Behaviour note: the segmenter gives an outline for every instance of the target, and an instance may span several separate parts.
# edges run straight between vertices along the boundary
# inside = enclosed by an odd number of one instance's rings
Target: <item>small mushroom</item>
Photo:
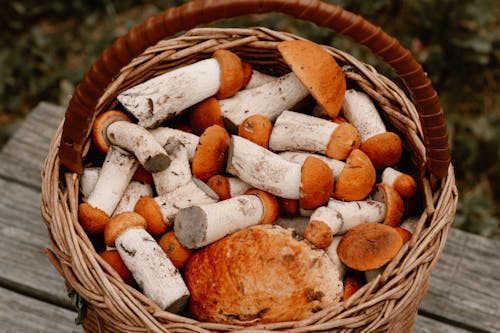
[[[80,204],[78,210],[78,218],[83,228],[90,233],[100,233],[103,231],[108,219],[113,213],[121,199],[139,164],[133,155],[118,147],[114,146],[110,146],[105,158],[96,183],[93,190],[89,195],[86,201]]]
[[[311,94],[317,102],[329,115],[334,120],[340,111],[346,87],[346,82],[342,70],[333,57],[320,45],[306,40],[289,40],[279,43],[277,47],[286,62],[299,79],[309,90]]]
[[[238,135],[255,143],[267,149],[269,148],[269,141],[273,127],[272,122],[266,117],[262,115],[254,115],[247,118],[239,125],[238,130]]]
[[[145,295],[161,307],[161,308],[171,312],[179,312],[184,308],[188,300],[190,293],[178,270],[167,257],[158,244],[150,234],[146,232],[146,222],[143,217],[136,213],[132,212],[126,212],[117,215],[110,220],[105,229],[104,234],[106,245],[111,246],[115,246],[125,264],[132,274],[135,280]]]
[[[400,160],[402,153],[402,142],[398,135],[392,132],[388,132],[374,104],[368,95],[350,88],[346,91],[342,108],[342,112],[345,117],[358,131],[361,138],[361,149],[368,155],[377,171],[382,170],[386,167],[396,165]]]
[[[170,165],[165,169],[158,172],[152,173],[152,177],[157,195],[162,195],[171,192],[187,183],[191,180],[191,171],[187,149],[181,141],[175,137],[170,137],[164,146],[165,151],[167,152],[171,159]]]
[[[321,153],[331,158],[341,160],[345,160],[352,150],[358,148],[360,143],[360,139],[356,129],[348,123],[338,124],[331,121],[296,112],[284,111],[277,119],[274,125],[269,142],[269,148],[274,151],[291,151],[298,150]]]
[[[414,179],[409,175],[402,172],[391,167],[386,167],[382,173],[381,178],[381,182],[395,189],[400,195],[404,199],[408,199],[414,196],[417,190],[417,185]]]
[[[227,98],[239,90],[243,81],[243,70],[241,66],[241,60],[232,52],[225,50],[219,50],[213,53],[213,58],[202,60],[186,66],[180,67],[135,86],[119,94],[117,98],[124,107],[138,119],[141,126],[148,128],[156,127],[162,122],[170,119],[192,106],[214,95],[219,98]]]
[[[254,187],[268,192],[279,197],[290,199],[299,199],[302,209],[312,209],[327,201],[333,188],[333,178],[330,170],[325,163],[310,156],[302,166],[288,161],[278,155],[246,139],[233,135],[229,143],[228,160],[226,171]]]
[[[244,194],[252,186],[235,177],[228,177],[221,175],[216,175],[207,180],[207,185],[219,196],[219,200],[224,200]]]
[[[93,142],[97,149],[106,154],[111,144],[107,135],[107,129],[109,125],[117,121],[132,122],[132,119],[124,112],[117,110],[109,110],[104,112],[97,116],[93,123],[92,128],[92,134]]]
[[[197,249],[219,240],[225,236],[253,225],[262,224],[268,224],[273,222],[278,218],[279,212],[278,204],[274,196],[262,191],[256,190],[251,190],[248,194],[239,196],[215,203],[209,204],[192,206],[187,208],[181,209],[175,217],[174,230],[178,240],[185,247],[189,249]]]
[[[373,199],[381,202],[385,203],[386,209],[386,215],[384,219],[384,224],[388,225],[392,227],[396,227],[400,225],[404,215],[404,203],[401,197],[398,192],[391,187],[383,183],[379,183],[373,195]]]
[[[341,239],[337,248],[337,253],[342,262],[348,267],[360,271],[366,271],[376,269],[382,267],[395,257],[403,245],[402,239],[394,228],[384,224],[376,223],[366,223],[355,227],[348,231]]]
[[[180,130],[168,127],[158,127],[158,128],[150,130],[150,134],[151,133],[155,139],[162,147],[166,145],[168,141],[171,137],[175,137],[176,139],[180,140],[182,144],[186,147],[188,153],[188,157],[190,162],[192,161],[196,150],[196,148],[199,143],[199,136]]]
[[[224,123],[218,100],[212,96],[194,106],[189,113],[189,123],[191,127],[193,132],[197,135],[201,135],[207,128],[213,125],[218,125],[224,128]]]
[[[363,286],[365,281],[362,272],[358,272],[354,271],[351,270],[346,277],[345,277],[343,282],[344,288],[342,300],[345,301],[347,300]]]
[[[183,268],[189,259],[192,253],[192,251],[182,246],[175,235],[174,231],[170,231],[166,233],[159,239],[158,244],[162,249],[170,260],[171,260],[175,267],[179,269]]]
[[[192,175],[203,181],[207,181],[213,176],[221,173],[226,165],[227,157],[228,142],[230,138],[228,133],[224,128],[217,125],[213,125],[206,129],[200,137],[193,159],[191,166]]]
[[[99,253],[99,254],[103,259],[105,261],[114,269],[123,280],[126,284],[133,285],[134,281],[132,274],[123,261],[120,255],[116,249],[112,249],[110,250],[106,250]]]

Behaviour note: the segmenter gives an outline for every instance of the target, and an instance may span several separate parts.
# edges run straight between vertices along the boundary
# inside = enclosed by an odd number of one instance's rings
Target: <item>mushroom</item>
[[[107,129],[109,125],[117,121],[132,122],[132,119],[124,112],[117,110],[109,110],[104,112],[97,116],[92,125],[92,136],[93,142],[97,149],[106,154],[111,144],[107,135]]]
[[[203,181],[208,181],[211,177],[220,173],[225,167],[227,159],[228,142],[230,138],[228,133],[224,128],[217,125],[213,125],[206,129],[200,137],[192,162],[191,167],[192,175]]]
[[[138,214],[133,212],[125,212],[112,217],[106,226],[104,233],[105,241],[107,246],[115,246],[125,264],[132,274],[135,280],[143,292],[145,296],[149,298],[162,308],[172,312],[178,312],[182,310],[186,304],[190,294],[188,289],[181,276],[178,270],[167,257],[153,237],[145,230],[146,226],[146,222],[144,218]]]
[[[312,248],[308,243],[296,239],[293,231],[273,225],[257,225],[237,232],[209,245],[193,254],[185,268],[185,280],[191,292],[190,311],[198,321],[229,324],[252,325],[274,322],[285,322],[305,319],[319,310],[332,306],[339,301],[342,293],[342,282],[338,274],[338,270],[324,252]],[[224,263],[217,266],[213,263]]]
[[[224,200],[244,194],[252,186],[235,177],[228,177],[221,175],[215,175],[208,180],[207,184],[218,196],[220,200]]]
[[[192,106],[214,95],[218,98],[226,98],[231,96],[239,90],[243,81],[243,71],[240,59],[232,52],[225,50],[218,50],[213,53],[213,58],[202,60],[186,66],[180,67],[135,86],[119,94],[117,98],[124,107],[138,119],[141,126],[148,128],[156,127],[162,122],[170,119]]]
[[[250,79],[246,85],[243,85],[242,89],[252,89],[268,83],[277,79],[277,77],[265,74],[261,72],[254,69],[252,69],[251,75]]]
[[[193,176],[188,183],[172,191],[160,196],[152,197],[142,197],[135,206],[134,211],[143,216],[147,222],[147,229],[149,233],[156,236],[162,234],[167,230],[168,226],[172,225],[176,214],[183,208],[199,204],[215,203],[218,199],[217,194],[204,183]]]
[[[116,208],[113,213],[114,216],[120,213],[129,211],[133,211],[135,206],[137,202],[141,197],[148,196],[153,196],[153,190],[150,184],[144,183],[137,181],[131,181],[128,185],[119,202]]]
[[[344,234],[349,230],[358,225],[366,223],[377,223],[382,222],[387,214],[386,209],[386,204],[372,200],[344,202],[338,200],[330,199],[327,206],[323,206],[316,209],[311,216],[309,223],[306,228],[304,233],[304,237],[317,247],[322,249],[327,248],[332,243],[332,236]]]
[[[218,100],[212,96],[199,103],[193,107],[189,113],[189,123],[192,130],[196,135],[200,135],[209,127],[213,125],[218,125],[224,127],[224,123]]]
[[[345,277],[343,282],[344,288],[342,300],[345,301],[347,300],[364,285],[364,277],[361,272],[354,271],[350,271],[346,277]]]
[[[361,149],[368,155],[377,171],[382,170],[386,167],[396,165],[400,160],[402,153],[402,142],[398,135],[392,132],[388,132],[375,106],[368,95],[350,88],[346,91],[342,108],[342,112],[345,117],[358,131],[361,138]]]
[[[340,111],[346,87],[346,83],[344,75],[340,67],[332,56],[321,46],[313,42],[305,40],[290,40],[279,43],[277,47],[286,62],[318,103],[329,115],[334,120]]]
[[[302,166],[285,160],[278,155],[246,139],[233,135],[229,143],[228,159],[226,171],[254,187],[268,192],[279,197],[290,199],[299,199],[301,207],[305,209],[313,209],[327,201],[333,189],[333,178],[330,170],[325,163],[313,157],[309,157]]]
[[[192,251],[182,246],[175,235],[174,231],[170,231],[166,233],[159,239],[158,244],[159,245],[176,268],[180,269],[183,268],[189,259],[192,253]]]
[[[400,195],[404,199],[408,199],[414,196],[417,190],[417,185],[414,179],[409,175],[402,172],[391,167],[386,167],[382,173],[381,178],[381,182],[395,189]]]
[[[335,185],[332,196],[337,199],[348,201],[362,200],[367,197],[372,190],[376,180],[376,172],[368,156],[359,149],[354,149],[347,158],[346,162],[341,161],[329,158],[321,155],[304,152],[290,152],[290,151],[279,153],[280,156],[288,161],[295,163],[302,164],[308,156],[313,156],[321,160],[327,164],[331,170]]]
[[[339,272],[339,276],[342,280],[346,274],[348,269],[346,265],[343,263],[338,254],[337,251],[340,241],[341,240],[343,236],[334,236],[331,243],[329,247],[325,249],[325,251],[328,256],[337,268]]]
[[[267,149],[269,148],[269,141],[273,127],[272,122],[266,117],[262,115],[254,115],[247,118],[239,125],[238,130],[238,135],[255,143]]]
[[[298,215],[300,209],[299,200],[293,199],[289,199],[278,197],[278,201],[280,209],[280,216],[289,217],[293,217]]]
[[[152,176],[157,195],[162,195],[173,191],[189,182],[191,178],[191,172],[187,148],[184,145],[181,140],[180,140],[175,137],[170,137],[164,146],[165,151],[167,152],[171,159],[170,165],[164,170],[158,172],[152,173]]]
[[[382,267],[395,257],[403,245],[402,239],[394,228],[384,224],[376,223],[366,223],[355,227],[348,231],[341,239],[337,248],[337,253],[342,262],[348,267],[360,271],[366,271],[376,269]]]
[[[373,199],[377,201],[385,203],[386,211],[384,220],[384,224],[388,225],[392,227],[396,227],[400,225],[404,215],[404,203],[401,197],[398,192],[391,187],[383,183],[379,183],[373,195]]]
[[[348,123],[338,124],[331,121],[296,112],[284,111],[277,119],[274,125],[269,142],[269,148],[274,151],[300,150],[304,151],[321,153],[331,158],[341,160],[345,160],[352,150],[358,148],[360,139],[356,129]]]
[[[95,185],[99,176],[100,167],[85,167],[80,175],[79,186],[81,195],[83,201],[86,201],[88,197],[91,193],[95,187]]]
[[[291,229],[295,232],[300,236],[303,237],[305,228],[309,222],[309,218],[307,217],[298,216],[294,217],[286,217],[280,216],[275,222],[275,224],[280,226],[286,229]]]
[[[186,147],[188,154],[189,161],[191,162],[195,154],[196,148],[199,142],[199,136],[180,130],[168,127],[158,127],[158,128],[150,130],[150,132],[156,140],[162,147],[166,145],[169,138],[174,137],[180,141]]]
[[[189,249],[197,249],[219,240],[225,236],[253,225],[262,224],[268,224],[273,222],[278,218],[279,212],[278,204],[274,196],[262,191],[257,190],[253,190],[248,194],[239,196],[215,203],[188,207],[180,210],[175,217],[174,230],[177,238],[182,245]]]
[[[83,228],[90,233],[100,233],[103,231],[108,219],[112,214],[116,208],[133,176],[133,175],[139,164],[133,155],[118,147],[114,146],[110,146],[105,158],[96,183],[92,191],[85,202],[81,203],[78,208],[78,218]]]
[[[118,274],[123,280],[126,284],[133,285],[134,281],[132,274],[123,261],[120,255],[116,249],[112,249],[110,250],[106,250],[99,253],[103,260],[107,262]]]

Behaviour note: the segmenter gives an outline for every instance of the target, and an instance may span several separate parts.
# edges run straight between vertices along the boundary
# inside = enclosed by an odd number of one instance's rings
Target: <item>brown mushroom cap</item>
[[[402,153],[402,143],[400,137],[396,134],[392,132],[385,132],[371,137],[363,143],[360,148],[362,150],[367,154],[377,171],[383,170],[386,167],[396,165],[400,160]]]
[[[292,217],[298,215],[299,211],[299,201],[295,199],[290,199],[278,197],[278,201],[280,209],[280,215],[283,216],[288,217]]]
[[[395,257],[403,245],[403,241],[401,237],[395,229],[387,225],[378,223],[365,223],[351,229],[342,237],[337,248],[337,253],[342,262],[347,266],[353,269],[361,271],[366,271],[380,268],[386,264]]]
[[[403,244],[407,243],[411,238],[412,237],[412,233],[409,231],[401,227],[396,227],[395,229],[401,237],[403,241]]]
[[[213,53],[213,57],[218,61],[221,71],[221,81],[220,85],[219,90],[216,94],[215,97],[219,99],[223,99],[228,98],[236,94],[240,89],[244,80],[244,76],[242,64],[241,59],[237,55],[230,51],[226,50],[218,50]]]
[[[89,233],[95,234],[103,232],[108,221],[109,217],[105,212],[100,209],[92,207],[91,205],[85,202],[80,204],[78,208],[78,219],[84,230]]]
[[[413,197],[416,193],[417,189],[417,185],[414,179],[414,178],[407,174],[401,173],[395,180],[392,186],[399,193],[403,199],[407,199]]]
[[[225,167],[227,160],[227,155],[228,143],[230,138],[228,133],[222,126],[214,125],[207,128],[200,137],[192,162],[192,175],[203,181],[207,181],[213,176],[220,173]]]
[[[153,183],[153,178],[150,172],[146,171],[144,167],[140,164],[139,165],[134,174],[132,178],[132,181],[137,181],[146,184],[152,185]]]
[[[252,67],[249,63],[245,62],[242,62],[243,78],[242,86],[241,86],[240,90],[245,89],[252,77],[253,72],[253,68]]]
[[[359,148],[360,144],[360,137],[358,132],[356,128],[349,123],[346,122],[338,124],[337,128],[334,130],[331,136],[325,152],[325,155],[333,159],[341,160],[345,160],[353,150]]]
[[[338,178],[333,193],[333,197],[340,200],[350,201],[361,200],[367,197],[370,192],[371,192],[376,180],[376,173],[371,161],[365,153],[358,149],[354,149],[347,159],[345,165]]]
[[[279,216],[279,205],[277,200],[275,196],[265,191],[257,189],[250,189],[245,192],[246,195],[255,195],[261,200],[263,207],[263,214],[259,224],[271,224],[277,220]]]
[[[360,276],[360,274],[355,274],[351,273],[344,278],[344,284],[343,301],[344,301],[348,300],[351,296],[363,286],[363,282]]]
[[[238,135],[251,141],[267,149],[269,148],[269,141],[273,127],[273,125],[269,118],[262,115],[254,115],[247,118],[239,125],[238,130]]]
[[[172,262],[176,268],[180,269],[184,267],[192,253],[192,251],[182,246],[176,237],[174,231],[170,231],[166,233],[159,239],[158,244],[160,246],[167,256]]]
[[[123,212],[111,218],[107,224],[104,231],[104,236],[106,245],[112,247],[114,246],[114,243],[117,237],[125,231],[130,228],[141,228],[146,229],[147,223],[145,219],[140,215],[134,212]]]
[[[392,187],[382,183],[377,184],[377,189],[374,195],[374,199],[381,202],[384,202],[386,207],[386,211],[384,220],[384,224],[388,225],[392,227],[396,227],[400,225],[402,221],[404,214],[404,203],[401,197],[397,191]]]
[[[192,109],[189,113],[189,123],[193,132],[197,135],[201,135],[207,128],[213,125],[218,125],[224,128],[224,123],[221,110],[219,104],[218,100],[214,97],[209,97],[192,108]]]
[[[97,149],[102,152],[107,153],[109,149],[110,143],[107,136],[107,127],[111,124],[117,121],[125,121],[132,122],[132,119],[125,113],[121,111],[115,110],[110,110],[100,114],[94,121],[92,128],[93,141]]]
[[[147,225],[146,229],[151,235],[155,236],[160,235],[166,232],[167,228],[167,221],[164,222],[160,207],[153,198],[146,196],[142,196],[136,203],[133,211],[142,216],[146,221]]]
[[[106,250],[99,253],[100,256],[115,270],[124,281],[126,283],[130,285],[133,284],[134,280],[132,274],[127,267],[120,256],[117,250]]]
[[[318,248],[322,249],[326,249],[332,244],[333,238],[333,232],[329,226],[325,222],[316,220],[311,220],[304,230],[304,238],[308,240],[312,244]]]
[[[332,119],[336,118],[341,108],[346,88],[346,83],[344,75],[340,67],[334,59],[322,46],[307,40],[292,40],[282,42],[278,44],[278,49],[285,61],[322,108],[329,114]]]
[[[299,200],[300,208],[308,210],[314,209],[326,203],[331,196],[334,186],[334,179],[331,170],[325,162],[313,156],[308,156],[304,162],[301,169],[301,175],[300,196]]]
[[[228,178],[222,175],[216,175],[212,177],[207,181],[207,185],[218,195],[220,201],[221,200],[226,200],[230,198],[231,198],[230,188],[230,184]]]

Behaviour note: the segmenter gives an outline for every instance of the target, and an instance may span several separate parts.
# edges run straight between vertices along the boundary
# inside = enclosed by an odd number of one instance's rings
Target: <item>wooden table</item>
[[[81,327],[74,324],[76,314],[65,290],[63,280],[44,255],[44,248],[48,247],[47,231],[40,214],[40,172],[52,135],[63,116],[64,108],[41,102],[27,117],[18,130],[0,153],[0,332],[18,333],[45,332],[82,332]],[[452,228],[443,254],[431,277],[429,290],[421,306],[413,332],[453,332],[457,333],[474,332],[500,332],[500,243]]]

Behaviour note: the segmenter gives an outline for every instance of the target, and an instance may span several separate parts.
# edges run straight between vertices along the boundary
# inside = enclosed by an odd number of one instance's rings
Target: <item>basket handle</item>
[[[423,129],[429,171],[440,179],[446,175],[450,161],[450,156],[446,124],[437,94],[422,67],[407,50],[394,38],[385,33],[381,28],[370,23],[363,18],[334,5],[328,4],[318,0],[199,0],[165,10],[162,14],[151,17],[141,24],[134,27],[125,35],[116,40],[93,64],[76,88],[67,108],[59,151],[60,163],[72,172],[80,173],[82,169],[82,152],[84,143],[90,132],[95,115],[98,100],[112,80],[124,66],[150,46],[162,39],[184,30],[217,20],[250,14],[278,12],[328,28],[352,39],[356,42],[367,47],[389,65],[402,79],[413,96]]]

